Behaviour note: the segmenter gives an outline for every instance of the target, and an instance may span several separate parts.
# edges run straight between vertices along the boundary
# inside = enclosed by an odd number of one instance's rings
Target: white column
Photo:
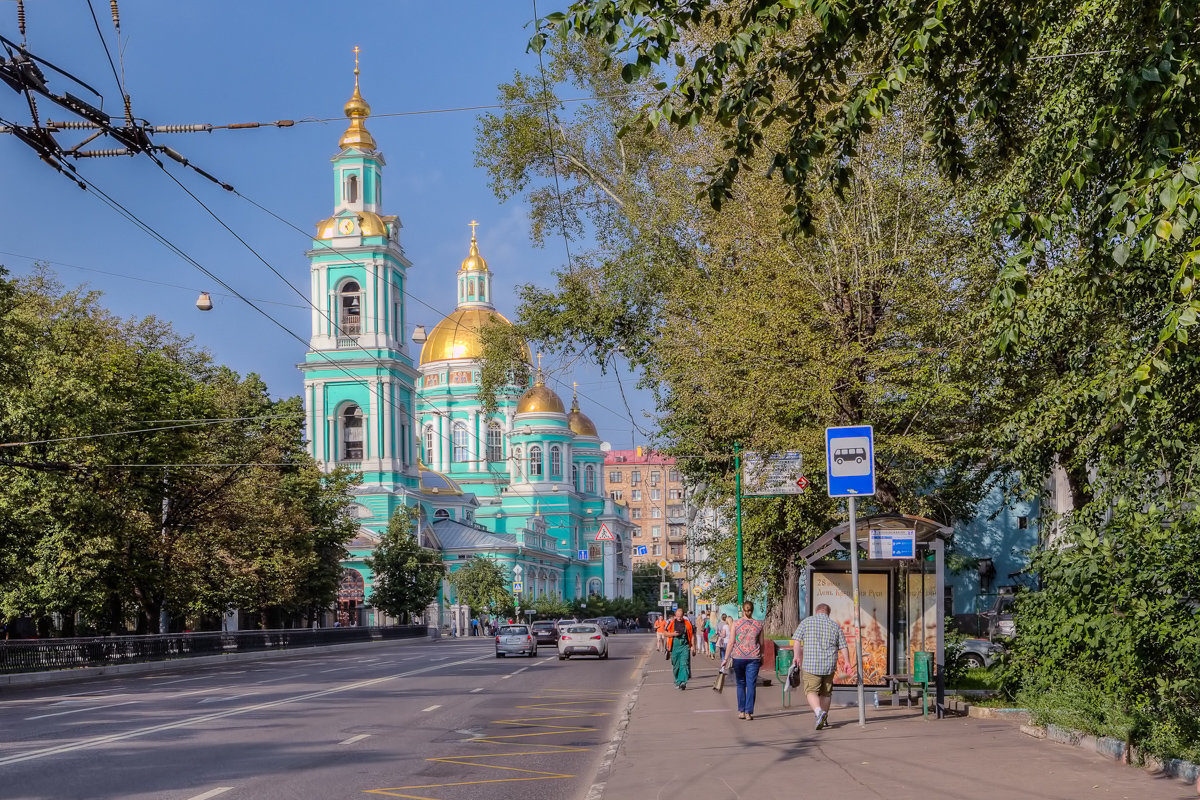
[[[478,472],[481,467],[480,461],[483,457],[483,449],[480,433],[480,411],[477,409],[470,414],[471,428],[468,435],[473,439],[470,471],[474,472]]]
[[[313,307],[311,313],[311,323],[312,339],[315,340],[321,333],[323,329],[322,325],[323,321],[320,310],[321,304],[320,285],[320,270],[314,265],[311,270],[310,281],[310,296],[312,300]]]
[[[394,407],[393,384],[389,381],[385,381],[380,388],[383,394],[381,398],[381,412],[383,416],[383,444],[381,450],[381,458],[388,459],[394,459],[392,440],[393,422],[395,414]]]
[[[437,423],[435,448],[436,456],[436,466],[433,468],[440,472],[445,472],[446,440],[445,419],[442,414],[437,414]]]
[[[311,414],[312,426],[310,433],[310,439],[312,443],[312,454],[315,460],[324,462],[325,433],[324,416],[324,383],[318,380],[312,384],[313,394]]]

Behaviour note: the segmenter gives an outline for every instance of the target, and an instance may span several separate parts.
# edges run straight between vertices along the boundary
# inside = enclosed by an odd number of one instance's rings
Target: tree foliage
[[[488,608],[493,610],[508,609],[513,606],[513,597],[509,591],[507,577],[501,568],[492,559],[480,556],[475,556],[462,566],[450,572],[447,578],[457,594],[457,602],[467,604],[475,613],[481,613]]]
[[[397,511],[389,522],[388,530],[375,547],[371,557],[365,562],[375,575],[371,604],[388,615],[410,621],[412,614],[421,612],[437,597],[445,571],[441,553],[420,546],[416,533],[419,516],[417,508],[407,508]]]
[[[551,34],[596,42],[621,63],[624,80],[637,83],[663,69],[662,94],[644,122],[723,131],[719,149],[707,165],[708,198],[718,209],[735,202],[734,185],[748,175],[772,175],[788,191],[782,210],[799,230],[812,231],[818,218],[814,200],[825,185],[844,193],[862,163],[862,146],[901,101],[916,99],[933,159],[950,179],[975,178],[994,186],[986,212],[998,230],[1012,241],[992,299],[1005,316],[997,341],[1005,350],[1031,331],[1023,301],[1032,286],[1055,269],[1053,244],[1069,228],[1088,254],[1087,269],[1069,286],[1075,294],[1111,295],[1135,287],[1155,301],[1158,335],[1141,342],[1137,363],[1115,389],[1127,405],[1153,389],[1151,378],[1169,369],[1169,356],[1187,346],[1200,306],[1193,293],[1200,250],[1197,158],[1189,138],[1199,114],[1195,1],[1045,0],[980,4],[971,2],[741,0],[733,4],[711,0],[577,0],[563,13],[550,14],[531,44],[541,49]]]
[[[228,607],[257,612],[262,625],[296,622],[333,602],[338,565],[355,525],[344,513],[351,477],[341,474],[323,476],[303,449],[300,400],[272,400],[258,376],[239,377],[154,318],[121,320],[105,312],[96,293],[63,289],[45,272],[19,280],[0,280],[0,443],[0,618],[29,617],[44,622],[59,613],[69,633],[77,616],[87,629],[155,631],[165,610],[173,627],[214,625]]]

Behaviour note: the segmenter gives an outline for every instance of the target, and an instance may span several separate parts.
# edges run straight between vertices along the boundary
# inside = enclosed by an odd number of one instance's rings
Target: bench
[[[918,682],[914,682],[909,674],[885,674],[884,679],[888,683],[891,693],[892,707],[899,707],[899,693],[901,686],[905,689],[909,706],[913,705],[914,701],[913,694],[913,689],[916,688],[918,692],[925,692],[927,684]]]

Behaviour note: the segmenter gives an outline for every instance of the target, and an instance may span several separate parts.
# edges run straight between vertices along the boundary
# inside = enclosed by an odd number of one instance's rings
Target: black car
[[[555,644],[557,640],[557,628],[555,621],[546,620],[533,622],[531,627],[538,644]]]

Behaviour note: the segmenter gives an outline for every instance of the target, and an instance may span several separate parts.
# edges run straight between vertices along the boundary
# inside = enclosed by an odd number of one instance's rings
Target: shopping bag
[[[723,669],[717,674],[713,687],[713,690],[719,693],[722,693],[725,682],[726,675]]]
[[[799,664],[793,662],[790,669],[787,677],[788,683],[791,688],[798,688],[801,684],[802,680],[801,671]]]

